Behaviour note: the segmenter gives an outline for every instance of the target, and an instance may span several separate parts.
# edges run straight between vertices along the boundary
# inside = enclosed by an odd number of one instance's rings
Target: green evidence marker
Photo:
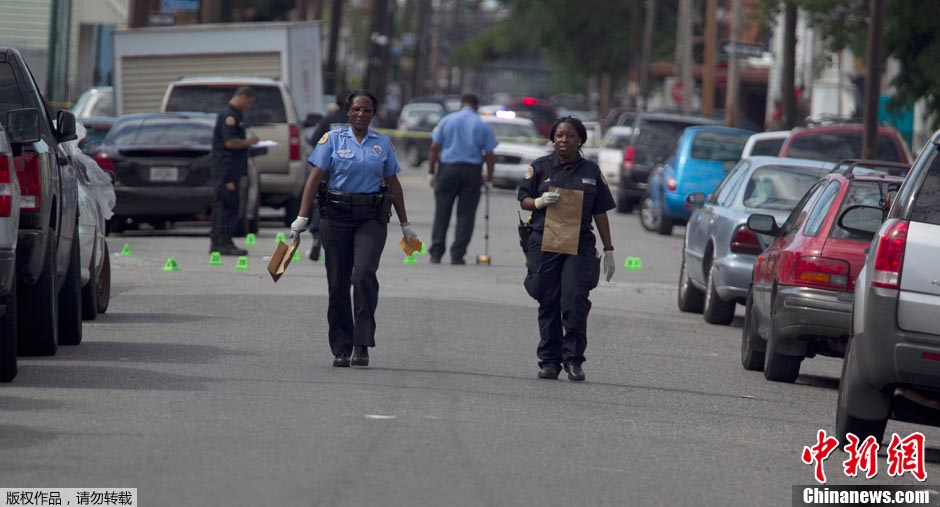
[[[286,244],[286,237],[284,233],[279,231],[276,235],[275,241],[276,245],[279,242],[285,242]]]
[[[171,257],[167,259],[162,271],[169,272],[180,271],[180,268],[177,262],[174,258]]]
[[[236,269],[241,270],[245,270],[249,269],[248,266],[248,260],[246,256],[240,256],[237,262]]]
[[[636,271],[642,270],[642,262],[641,258],[637,257],[627,257],[624,265],[625,269],[630,270],[638,270]]]
[[[405,257],[403,264],[408,265],[413,265],[417,264],[416,255],[418,254],[413,254]]]
[[[209,265],[214,266],[218,266],[222,265],[221,257],[220,252],[215,251],[210,254],[210,256]]]
[[[120,255],[127,256],[131,256],[132,254],[131,248],[128,243],[125,243],[122,248],[120,252]]]
[[[255,234],[251,233],[248,233],[245,238],[245,245],[248,246],[255,246],[256,244],[256,238]]]

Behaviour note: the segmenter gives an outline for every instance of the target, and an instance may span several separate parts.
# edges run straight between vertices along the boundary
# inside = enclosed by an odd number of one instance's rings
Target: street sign
[[[148,17],[148,26],[171,26],[175,25],[176,21],[175,14],[168,12],[151,12]]]
[[[199,0],[161,0],[161,12],[199,12]]]
[[[670,90],[670,96],[675,103],[681,105],[684,100],[683,86],[682,81],[675,81]]]
[[[762,57],[765,50],[763,45],[750,43],[734,42],[729,41],[723,44],[721,48],[723,53],[730,56],[743,57]]]

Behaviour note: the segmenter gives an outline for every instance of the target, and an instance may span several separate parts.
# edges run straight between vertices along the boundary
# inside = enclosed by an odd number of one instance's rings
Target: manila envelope
[[[299,239],[295,239],[289,247],[287,243],[280,241],[277,243],[276,249],[268,265],[268,270],[275,284],[283,274],[290,263],[295,252],[299,246]]]
[[[548,207],[546,211],[541,249],[545,252],[552,252],[573,255],[577,255],[580,236],[583,200],[583,191],[559,188],[554,190],[560,194],[559,201]]]
[[[406,242],[404,238],[400,240],[399,244],[403,251],[407,256],[411,256],[415,254],[415,252],[420,252],[422,248],[422,242],[417,239],[417,237],[412,237],[410,242]]]

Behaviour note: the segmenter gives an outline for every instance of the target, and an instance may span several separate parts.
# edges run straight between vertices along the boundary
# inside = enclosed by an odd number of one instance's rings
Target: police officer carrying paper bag
[[[369,91],[358,91],[348,95],[346,102],[350,127],[332,130],[321,137],[308,161],[313,168],[305,185],[300,210],[308,210],[323,179],[329,178],[328,188],[319,195],[321,219],[320,235],[324,250],[329,294],[328,318],[330,347],[334,356],[333,366],[338,367],[369,365],[369,347],[375,347],[375,312],[378,301],[379,286],[376,273],[387,236],[387,226],[393,206],[399,219],[403,238],[407,241],[417,236],[408,222],[402,188],[397,176],[400,168],[389,137],[368,129],[378,105],[377,99]],[[298,216],[291,226],[291,238],[298,238],[308,224],[308,217]]]

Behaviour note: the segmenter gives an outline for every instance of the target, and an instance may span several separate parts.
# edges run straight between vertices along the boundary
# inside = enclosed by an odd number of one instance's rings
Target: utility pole
[[[702,114],[706,117],[711,117],[714,109],[714,104],[716,84],[716,60],[717,27],[716,18],[717,0],[706,0],[706,7],[705,34],[703,61],[702,92]]]
[[[427,70],[427,52],[429,44],[428,39],[428,29],[431,12],[431,0],[417,0],[418,3],[417,8],[418,12],[417,17],[418,22],[415,40],[413,73],[412,77],[411,96],[407,98],[423,95],[423,83],[425,74]]]
[[[863,120],[864,127],[862,149],[862,159],[873,159],[875,152],[874,148],[876,143],[878,122],[878,101],[880,94],[881,62],[881,50],[884,25],[884,15],[885,5],[884,0],[870,0],[870,10],[867,55],[867,66]]]
[[[739,58],[735,51],[731,51],[729,58],[728,72],[726,88],[725,115],[725,124],[729,126],[736,126],[739,101],[739,88],[740,84],[739,75]],[[739,43],[743,21],[743,0],[732,0],[732,21],[730,42],[734,46]]]
[[[641,60],[639,70],[640,92],[639,94],[642,105],[642,109],[646,110],[649,91],[649,71],[651,63],[651,55],[653,39],[653,32],[655,21],[655,5],[654,0],[644,0],[644,6],[645,14],[644,31]]]
[[[682,100],[679,108],[683,114],[690,114],[692,109],[691,104],[694,91],[694,82],[692,74],[692,22],[691,18],[692,0],[679,0],[679,7],[677,32],[677,57],[680,81],[682,89]]]
[[[222,0],[201,0],[200,4],[201,8],[200,23],[218,23],[222,22]]]
[[[796,109],[794,89],[795,85],[795,63],[796,41],[797,8],[796,4],[788,0],[785,5],[783,63],[781,79],[781,91],[783,130],[789,130],[796,126]]]
[[[441,22],[440,17],[440,12],[439,10],[432,13],[431,18],[431,59],[429,73],[431,81],[430,93],[436,96],[439,92],[439,88],[438,71],[440,63],[440,41],[439,26]]]
[[[326,81],[325,86],[326,91],[333,94],[340,92],[337,88],[337,58],[339,37],[342,24],[342,18],[343,0],[333,0],[332,6],[329,45],[327,66],[325,74]]]
[[[147,26],[150,11],[149,0],[131,0],[128,6],[128,18],[127,23],[129,28],[138,28]]]

